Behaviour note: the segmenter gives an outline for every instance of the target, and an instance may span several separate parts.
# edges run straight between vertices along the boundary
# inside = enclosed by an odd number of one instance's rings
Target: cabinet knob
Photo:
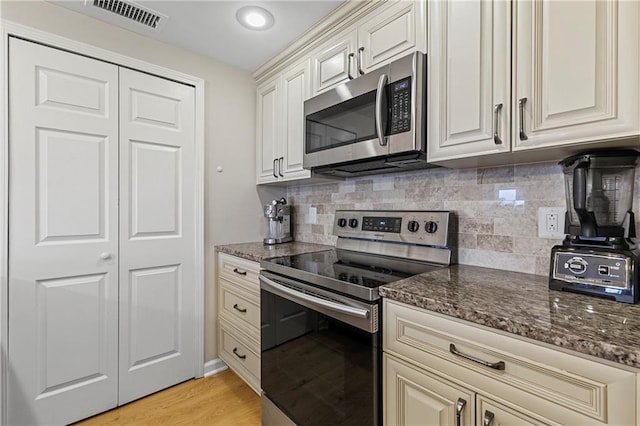
[[[112,255],[110,254],[112,253],[104,252],[100,254],[100,258],[103,260],[107,260],[111,259]]]

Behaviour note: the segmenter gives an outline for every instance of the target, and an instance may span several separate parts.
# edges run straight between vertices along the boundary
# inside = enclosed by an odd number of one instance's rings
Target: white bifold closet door
[[[194,377],[195,337],[194,329],[195,281],[195,183],[194,88],[128,69],[120,68],[120,280],[120,359],[119,363],[120,377],[119,404],[125,403],[155,391]]]
[[[9,47],[9,251],[8,424],[64,424],[85,418],[194,376],[194,188],[193,159],[194,145],[193,88],[89,58],[13,38]]]

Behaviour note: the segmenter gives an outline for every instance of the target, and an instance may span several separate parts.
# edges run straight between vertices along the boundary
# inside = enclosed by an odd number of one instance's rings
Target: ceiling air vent
[[[93,6],[111,12],[129,20],[136,22],[152,29],[159,30],[161,26],[163,26],[168,17],[158,12],[140,5],[130,0],[92,0]]]

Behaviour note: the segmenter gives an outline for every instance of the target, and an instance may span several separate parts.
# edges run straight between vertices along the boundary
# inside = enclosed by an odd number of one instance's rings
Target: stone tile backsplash
[[[560,166],[555,163],[538,164],[462,170],[438,168],[414,172],[355,178],[328,184],[289,187],[287,199],[294,208],[294,238],[298,241],[334,245],[336,237],[332,235],[334,211],[344,209],[408,210],[414,209],[454,211],[458,218],[458,263],[543,275],[548,275],[550,248],[562,240],[537,238],[537,212],[539,207],[565,207],[564,180]],[[633,211],[640,217],[640,166],[636,171]],[[308,218],[309,207],[316,207],[316,223],[310,225]],[[636,227],[640,230],[640,222],[636,219]]]

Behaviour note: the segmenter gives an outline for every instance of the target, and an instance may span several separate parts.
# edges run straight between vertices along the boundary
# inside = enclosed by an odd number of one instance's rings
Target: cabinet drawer
[[[260,393],[260,364],[259,345],[253,343],[232,326],[223,320],[220,320],[220,358],[226,363],[253,388],[256,392]]]
[[[235,324],[242,324],[241,327],[246,327],[254,339],[259,340],[260,336],[260,313],[259,296],[251,294],[245,291],[224,279],[219,279],[220,312],[231,322]]]
[[[541,400],[552,402],[559,410],[552,418],[567,418],[562,409],[580,413],[600,422],[616,424],[635,424],[635,372],[614,367],[489,330],[396,302],[384,300],[384,325],[383,346],[385,351],[415,364],[424,369],[437,372],[523,407],[536,405],[530,401]],[[482,366],[476,362],[451,353],[451,344],[463,354],[491,363],[504,362],[504,370]]]
[[[259,263],[222,253],[218,253],[218,268],[217,275],[235,284],[237,284],[252,292],[259,294],[259,272],[260,270]]]

